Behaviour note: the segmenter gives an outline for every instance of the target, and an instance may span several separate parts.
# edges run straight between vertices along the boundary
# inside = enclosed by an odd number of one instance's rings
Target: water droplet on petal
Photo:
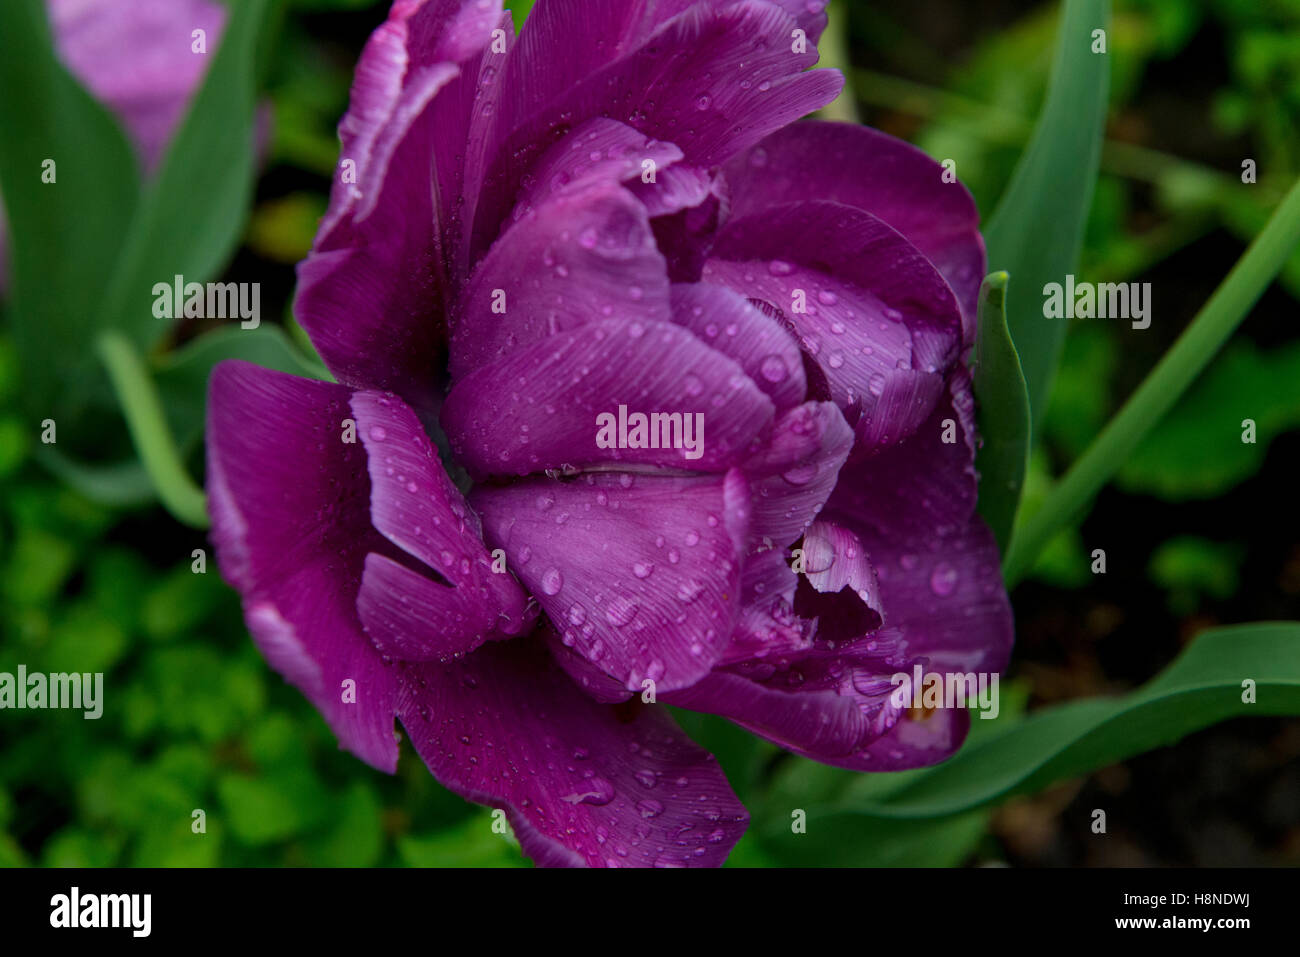
[[[799,486],[806,485],[814,479],[817,475],[818,469],[815,464],[803,464],[795,467],[782,473],[783,480],[792,485]]]
[[[615,788],[609,781],[601,777],[592,777],[582,782],[582,790],[565,796],[563,800],[571,804],[585,804],[595,806],[603,806],[609,804],[615,796]]]
[[[766,357],[760,363],[760,373],[769,383],[780,383],[788,377],[789,371],[785,362],[780,356],[774,354]]]
[[[561,589],[563,585],[563,574],[558,568],[550,568],[543,573],[540,584],[543,592],[548,595],[552,596],[558,593]]]
[[[955,589],[958,579],[958,573],[951,565],[945,562],[940,562],[934,569],[930,578],[930,588],[938,596],[945,597],[951,594]]]

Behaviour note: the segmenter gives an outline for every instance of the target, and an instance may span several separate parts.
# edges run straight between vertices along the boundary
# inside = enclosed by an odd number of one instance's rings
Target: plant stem
[[[192,527],[205,528],[209,523],[206,508],[206,496],[187,473],[168,427],[156,389],[137,352],[129,340],[119,332],[107,331],[97,339],[97,350],[108,372],[141,461],[163,504],[176,519]]]
[[[1180,337],[1083,455],[1050,492],[1041,509],[1028,518],[1013,538],[1004,563],[1004,577],[1009,589],[1020,580],[1055,534],[1082,513],[1091,500],[1196,378],[1250,311],[1300,241],[1300,181],[1295,183],[1265,227]]]

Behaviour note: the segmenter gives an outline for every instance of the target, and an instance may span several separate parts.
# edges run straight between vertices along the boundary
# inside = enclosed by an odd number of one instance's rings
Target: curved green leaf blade
[[[946,817],[901,820],[858,814],[836,814],[833,828],[816,823],[803,834],[793,834],[791,811],[840,805],[845,795],[852,794],[856,800],[883,800],[918,778],[930,773],[929,769],[864,775],[791,756],[773,781],[762,803],[744,802],[755,809],[752,832],[768,854],[785,864],[799,866],[826,866],[827,861],[854,867],[955,867],[968,859],[986,832],[991,809],[985,808]],[[1029,688],[1014,682],[1002,686],[1000,714],[996,719],[974,721],[966,743],[966,748],[999,735],[1020,719]],[[810,819],[822,820],[822,816],[809,811]]]
[[[38,462],[71,488],[97,504],[118,508],[130,508],[151,503],[157,498],[152,479],[136,458],[113,464],[94,464],[82,463],[63,454],[53,445],[40,445],[35,448],[33,454]]]
[[[1213,629],[1200,635],[1179,658],[1154,679],[1128,696],[1078,701],[1033,713],[1004,733],[965,749],[882,801],[856,801],[848,796],[837,810],[895,819],[913,819],[959,814],[1090,771],[1176,741],[1190,733],[1231,717],[1300,714],[1300,622],[1264,622]],[[1255,701],[1245,702],[1243,681],[1254,681]]]
[[[521,29],[527,17],[535,4],[536,0],[506,0],[504,6],[513,13],[514,25],[517,30]]]
[[[134,155],[118,123],[60,63],[54,52],[45,6],[41,0],[5,0],[0,5],[0,141],[0,186],[8,216],[10,239],[10,305],[15,343],[23,362],[24,398],[29,408],[59,420],[71,419],[96,382],[94,353],[90,343],[99,328],[100,300],[114,266],[123,227],[138,199],[139,176]]]
[[[1145,686],[1123,697],[1079,701],[1018,718],[1014,687],[1003,688],[1003,714],[991,722],[995,729],[982,733],[982,719],[975,718],[968,744],[950,761],[932,768],[891,774],[857,774],[805,763],[797,768],[796,781],[783,789],[780,778],[760,826],[764,849],[785,863],[816,865],[826,861],[832,847],[854,847],[854,863],[944,866],[964,861],[975,845],[988,809],[1013,795],[1037,791],[1058,780],[1077,776],[1175,741],[1192,732],[1234,716],[1300,714],[1300,623],[1259,623],[1214,629],[1199,636],[1178,660]],[[806,834],[792,834],[789,816],[792,808],[806,809]],[[1254,680],[1257,703],[1242,702],[1244,679]]]
[[[1300,340],[1261,348],[1241,336],[1230,342],[1156,428],[1151,429],[1123,462],[1114,479],[1123,491],[1175,501],[1211,498],[1225,494],[1236,485],[1261,471],[1273,440],[1300,424]],[[1249,418],[1259,430],[1255,442],[1242,441],[1243,423]]]
[[[978,503],[979,512],[993,531],[1001,551],[1005,553],[1013,526],[1027,467],[1031,425],[1028,394],[1018,355],[1007,328],[1005,310],[1008,276],[1004,271],[987,276],[980,289],[977,352],[974,387],[979,409],[979,430],[982,442],[976,463],[980,479]]]
[[[170,145],[156,179],[144,195],[127,232],[119,262],[105,297],[105,316],[110,326],[125,333],[138,348],[146,349],[169,328],[167,324],[153,315],[154,285],[180,275],[188,282],[209,281],[234,249],[248,214],[255,172],[255,122],[259,44],[279,0],[242,0],[232,5],[230,19],[202,86]]]
[[[1044,318],[1039,292],[1047,282],[1061,282],[1076,266],[1099,167],[1107,104],[1110,54],[1092,53],[1093,30],[1108,28],[1109,0],[1065,0],[1054,63],[1046,100],[1031,139],[984,234],[990,268],[1009,272],[1016,280],[1020,294],[1011,298],[1006,316],[1021,361],[1027,385],[1033,423],[1037,426],[1045,409],[1054,372],[1059,361],[1067,320]]]
[[[205,494],[189,475],[167,423],[156,387],[143,362],[130,343],[120,332],[107,331],[97,340],[97,349],[112,381],[141,463],[150,476],[162,502],[177,519],[193,527],[207,527],[208,519]]]
[[[1047,495],[1041,507],[1022,522],[1003,561],[1003,574],[1008,587],[1013,587],[1062,527],[1076,520],[1099,491],[1169,411],[1243,321],[1300,242],[1300,180],[1296,180],[1264,228],[1177,340],[1088,448]]]

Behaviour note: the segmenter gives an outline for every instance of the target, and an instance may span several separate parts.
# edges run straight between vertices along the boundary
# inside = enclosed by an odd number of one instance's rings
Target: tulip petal
[[[564,467],[580,468],[617,463],[673,467],[695,471],[720,471],[748,456],[751,444],[772,425],[772,403],[730,357],[712,349],[676,324],[604,320],[532,343],[462,378],[449,394],[441,419],[456,459],[476,475],[523,475]],[[643,427],[636,433],[634,416],[641,416]],[[648,447],[628,447],[635,439]]]
[[[506,487],[476,489],[471,502],[482,516],[487,542],[506,549],[511,567],[562,633],[566,645],[629,689],[639,692],[648,678],[661,692],[691,684],[707,673],[728,640],[738,604],[741,564],[748,523],[748,488],[740,472],[692,477],[591,473],[568,482],[545,479],[519,480]]]
[[[724,287],[704,284],[675,284],[671,289],[673,321],[688,329],[704,342],[734,359],[759,388],[769,395],[779,412],[803,402],[807,386],[798,345],[789,332],[776,321],[755,308],[738,294]]]
[[[396,684],[378,652],[363,633],[354,603],[366,554],[387,545],[369,524],[369,491],[363,447],[342,441],[344,420],[350,415],[346,388],[269,371],[247,363],[228,361],[215,368],[210,385],[208,416],[208,484],[214,541],[223,577],[241,592],[249,632],[270,663],[315,704],[345,748],[378,768],[392,772],[398,759],[392,723]]]
[[[884,374],[878,393],[871,390],[862,395],[854,423],[855,443],[852,455],[855,460],[869,457],[912,436],[932,414],[944,392],[945,379],[942,374],[911,369],[896,369]]]
[[[451,340],[451,371],[454,380],[540,339],[618,315],[628,321],[667,322],[670,318],[666,264],[656,247],[644,207],[626,190],[614,184],[600,184],[587,189],[554,196],[530,216],[515,223],[495,245],[476,270],[463,297]]]
[[[374,554],[367,558],[358,604],[362,621],[374,642],[390,653],[405,658],[440,658],[467,652],[489,638],[520,634],[532,625],[526,595],[504,568],[496,573],[478,520],[446,473],[434,447],[414,413],[396,397],[374,392],[357,392],[349,400],[358,432],[366,450],[371,492],[370,513],[374,528],[409,556],[428,567],[420,570]]]
[[[926,659],[926,669],[965,673],[999,674],[1006,669],[1015,635],[1011,609],[1002,580],[996,543],[984,522],[975,515],[963,528],[939,540],[893,542],[875,539],[865,530],[861,535],[872,556],[888,630],[896,631],[904,654]]]
[[[801,546],[804,576],[800,581],[794,604],[794,612],[802,618],[817,618],[817,638],[822,641],[852,640],[876,630],[882,623],[882,603],[876,572],[861,541],[851,530],[833,522],[816,521],[805,532]]]
[[[898,231],[933,263],[955,292],[962,311],[965,344],[973,343],[979,286],[986,272],[986,258],[976,205],[968,190],[942,165],[912,145],[866,126],[812,120],[793,124],[774,133],[726,166],[723,172],[734,198],[731,214],[741,219],[767,207],[822,199],[852,206],[876,215]]]
[[[675,706],[722,716],[786,749],[829,763],[836,763],[833,759],[849,754],[871,733],[872,723],[853,696],[826,689],[793,691],[771,686],[727,670],[718,670],[688,688],[666,694],[663,700]]]
[[[814,520],[832,493],[852,445],[852,433],[839,410],[830,402],[809,402],[786,411],[776,420],[769,445],[743,464],[753,491],[752,541],[778,546],[792,544]]]
[[[963,366],[953,370],[941,399],[927,419],[907,439],[863,460],[849,460],[827,507],[836,515],[849,516],[852,528],[872,528],[874,536],[893,541],[939,539],[964,528],[975,509],[977,480],[974,464],[975,443],[974,402],[970,389],[970,375]]]
[[[510,57],[505,80],[506,93],[498,121],[494,161],[484,185],[486,195],[475,228],[475,249],[486,248],[509,211],[512,197],[538,156],[577,124],[596,116],[626,117],[630,126],[657,138],[672,141],[684,151],[688,164],[709,170],[779,128],[835,99],[844,78],[835,70],[808,70],[818,60],[814,43],[801,50],[792,36],[797,24],[787,11],[769,2],[742,1],[725,5],[698,3],[665,20],[660,17],[674,9],[639,11],[639,5],[553,3],[539,6],[529,18]],[[557,46],[567,51],[563,58],[553,55]]]
[[[816,201],[767,208],[743,218],[730,220],[721,233],[703,272],[703,281],[723,284],[750,298],[768,302],[795,328],[804,351],[813,357],[830,386],[832,399],[844,410],[884,387],[885,377],[896,369],[945,370],[957,360],[961,337],[961,317],[951,289],[925,257],[895,230],[870,213],[835,203]]]
[[[446,326],[442,319],[448,282],[443,263],[442,211],[435,204],[438,186],[430,181],[436,152],[448,132],[434,123],[434,106],[460,74],[462,60],[471,60],[490,40],[490,25],[500,19],[500,0],[405,0],[394,5],[387,21],[370,36],[358,64],[348,112],[340,124],[340,168],[333,185],[330,204],[309,257],[300,266],[295,312],[326,364],[340,381],[351,386],[390,389],[424,412],[434,408]]]
[[[794,613],[794,602],[799,579],[792,569],[783,548],[761,545],[746,558],[741,583],[741,607],[729,642],[718,662],[718,667],[774,655],[793,657],[810,647],[815,623]]]
[[[641,178],[648,161],[655,172],[656,183],[661,170],[664,174],[683,157],[682,151],[672,143],[653,139],[630,126],[604,117],[595,117],[580,125],[543,155],[530,174],[531,185],[526,185],[515,198],[515,220],[557,193],[577,191],[584,187],[606,183],[624,183]]]
[[[504,810],[524,853],[543,866],[720,866],[749,820],[714,758],[690,742],[661,709],[636,702],[613,706],[600,704],[583,695],[534,641],[487,644],[463,661],[446,665],[402,665],[398,709],[412,743],[438,781],[465,798]]]

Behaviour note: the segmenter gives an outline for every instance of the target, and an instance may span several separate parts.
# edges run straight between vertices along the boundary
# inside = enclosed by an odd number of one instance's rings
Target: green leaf
[[[512,12],[515,29],[517,30],[521,29],[527,17],[536,3],[536,0],[506,0],[504,6]]]
[[[832,829],[815,822],[820,819],[812,809],[843,805],[847,801],[880,801],[928,773],[929,769],[864,775],[791,757],[775,778],[767,799],[758,808],[750,834],[757,834],[764,851],[785,864],[799,866],[900,866],[945,867],[959,865],[968,859],[987,830],[988,809],[978,809],[955,817],[901,821],[861,815],[837,816]],[[1019,720],[1029,693],[1027,685],[1017,682],[1002,686],[998,718],[974,720],[965,747],[970,747],[1004,732]],[[798,807],[806,810],[814,824],[803,834],[793,833],[791,812]]]
[[[53,418],[70,417],[92,388],[95,359],[88,345],[96,330],[101,294],[111,275],[122,233],[138,198],[139,180],[135,156],[114,118],[80,85],[55,57],[44,3],[39,0],[5,0],[0,5],[0,103],[0,180],[10,231],[11,309],[15,344],[21,356],[27,406]],[[43,164],[52,159],[54,182],[42,182]]]
[[[1155,495],[1170,501],[1213,498],[1260,471],[1272,439],[1300,425],[1300,343],[1288,343],[1262,351],[1247,340],[1231,343],[1161,423],[1144,437],[1116,474],[1117,485],[1129,492]],[[1254,441],[1243,441],[1246,420],[1254,422]]]
[[[1196,612],[1203,595],[1221,601],[1226,600],[1237,593],[1240,577],[1239,570],[1246,556],[1246,547],[1236,543],[1222,543],[1195,536],[1178,536],[1164,542],[1156,549],[1148,563],[1148,578],[1168,592],[1167,603],[1172,613],[1181,618]]]
[[[334,800],[334,806],[328,818],[329,824],[322,834],[313,836],[307,843],[311,865],[317,867],[372,867],[377,865],[384,849],[384,835],[381,817],[384,811],[372,788],[364,782],[356,781],[341,795]]]
[[[132,854],[131,863],[132,867],[179,868],[205,868],[221,866],[221,820],[205,821],[205,831],[196,834],[192,829],[193,819],[189,811],[155,819],[142,832]]]
[[[133,596],[142,632],[152,640],[169,641],[191,634],[208,619],[227,596],[221,586],[214,580],[216,576],[193,574],[189,562],[184,562],[159,578],[155,571],[151,583],[134,590]]]
[[[1105,425],[1115,406],[1115,381],[1119,355],[1118,337],[1108,327],[1098,324],[1083,324],[1074,328],[1065,343],[1063,359],[1053,386],[1051,398],[1036,445],[1049,445],[1064,459],[1071,460],[1080,456]]]
[[[240,843],[250,846],[258,846],[296,836],[312,829],[325,819],[329,798],[308,770],[292,769],[286,771],[278,771],[263,778],[240,774],[229,774],[219,780],[217,790],[224,813],[232,834]]]
[[[83,464],[62,453],[54,446],[42,446],[35,447],[34,457],[55,476],[75,490],[97,504],[121,508],[143,505],[155,499],[156,495],[151,477],[136,459],[108,465]]]
[[[1014,586],[1033,564],[1037,555],[1061,528],[1079,518],[1099,490],[1129,458],[1228,340],[1300,243],[1300,180],[1296,181],[1271,216],[1268,223],[1165,355],[1091,445],[1050,492],[1043,506],[1017,529],[1011,548],[1004,557],[1003,572],[1008,589]]]
[[[87,603],[78,602],[69,609],[66,615],[53,631],[43,659],[44,668],[52,672],[108,672],[128,652],[129,636],[112,622],[105,619],[100,611]]]
[[[280,327],[263,325],[253,329],[231,327],[218,330],[201,337],[169,356],[159,365],[154,378],[177,447],[184,451],[192,449],[203,435],[208,381],[215,364],[228,359],[241,359],[269,369],[322,380],[333,381],[326,368],[304,356]]]
[[[114,866],[122,839],[117,836],[110,837],[70,825],[48,838],[41,852],[41,863],[43,867],[100,868]]]
[[[987,276],[980,289],[977,352],[974,388],[979,407],[979,430],[983,443],[977,455],[977,470],[980,476],[978,510],[995,534],[1000,549],[1005,552],[1012,529],[1026,473],[1031,427],[1028,395],[1018,356],[1007,328],[1005,314],[1007,273],[1001,272]]]
[[[1174,742],[1193,732],[1234,716],[1300,715],[1300,622],[1264,622],[1215,629],[1201,634],[1173,664],[1141,688],[1123,697],[1087,699],[1035,712],[1001,735],[966,748],[946,763],[933,768],[883,800],[847,800],[825,816],[860,815],[896,821],[960,815],[1018,794],[1036,791],[1057,781],[1077,776]],[[1246,704],[1243,681],[1254,681],[1256,700]]]
[[[1061,282],[1077,267],[1084,229],[1098,172],[1107,106],[1109,55],[1092,53],[1092,31],[1109,26],[1109,0],[1065,0],[1052,75],[1045,103],[1031,139],[985,232],[990,268],[1011,273],[1021,294],[1011,297],[1007,311],[1008,325],[1022,364],[1034,425],[1041,421],[1066,332],[1066,319],[1045,319],[1039,292],[1047,282]]]
[[[153,315],[153,286],[181,274],[187,282],[206,282],[217,272],[239,240],[249,208],[255,170],[254,148],[258,47],[266,23],[279,6],[275,0],[241,0],[235,5],[205,80],[170,145],[155,180],[143,196],[122,242],[122,253],[104,298],[104,318],[111,327],[121,330],[140,348],[146,348],[168,328]]]
[[[530,865],[522,856],[512,836],[493,832],[493,812],[486,810],[475,815],[456,827],[429,835],[405,835],[397,839],[397,846],[402,862],[408,867],[455,867],[500,868],[525,867]]]
[[[670,712],[681,729],[695,742],[715,757],[724,771],[733,789],[742,802],[747,804],[758,797],[761,777],[765,767],[778,750],[776,746],[717,716],[672,707]]]
[[[1079,589],[1085,587],[1092,578],[1089,559],[1081,534],[1077,528],[1067,526],[1058,530],[1054,537],[1045,544],[1026,573],[1027,577],[1064,589]],[[1039,445],[1031,454],[1015,528],[1012,534],[1012,543],[1016,542],[1028,519],[1039,511],[1048,497],[1053,480],[1049,468],[1049,456],[1046,449]]]
[[[112,331],[101,334],[97,342],[98,350],[112,381],[141,462],[149,474],[161,501],[177,519],[194,527],[206,527],[208,523],[205,494],[188,474],[167,424],[162,404],[152,380],[128,339],[120,333]]]

